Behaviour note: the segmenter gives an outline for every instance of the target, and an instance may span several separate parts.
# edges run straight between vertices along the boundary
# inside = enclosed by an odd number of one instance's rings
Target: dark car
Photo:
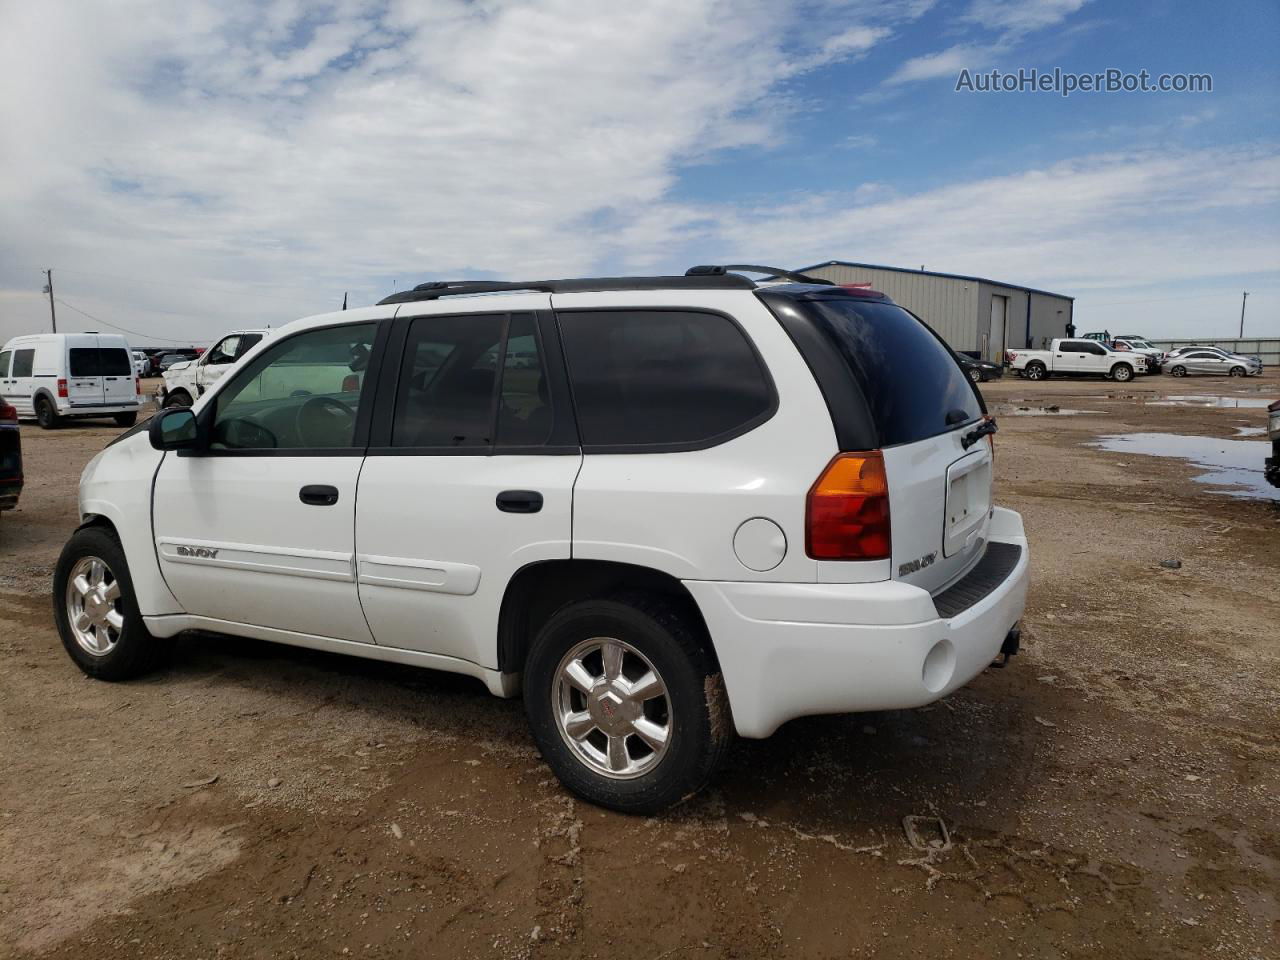
[[[959,353],[957,356],[961,366],[970,380],[975,383],[1003,378],[1004,366],[990,361],[972,358]]]
[[[0,399],[0,511],[14,509],[17,505],[19,496],[23,487],[23,471],[21,451],[21,441],[18,422],[18,412],[14,406]]]
[[[195,359],[195,353],[166,353],[153,360],[153,365],[157,374],[162,373],[170,368],[173,364],[190,360]]]

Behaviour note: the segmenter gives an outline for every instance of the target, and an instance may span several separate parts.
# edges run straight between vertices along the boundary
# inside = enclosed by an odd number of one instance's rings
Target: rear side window
[[[19,349],[14,352],[13,356],[11,377],[31,377],[34,364],[34,349]]]
[[[766,420],[776,407],[771,381],[746,336],[732,319],[719,314],[690,311],[570,311],[558,313],[583,446],[603,453],[613,449],[691,449],[729,440]]]
[[[0,377],[8,377],[10,364],[11,352],[7,351],[0,352]]]
[[[978,396],[949,349],[920,321],[896,304],[848,299],[815,299],[808,302],[816,320],[845,361],[864,396],[882,447],[916,442],[947,432],[984,415]]]

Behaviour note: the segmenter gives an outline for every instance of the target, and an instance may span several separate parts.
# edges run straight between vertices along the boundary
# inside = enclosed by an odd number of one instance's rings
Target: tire
[[[38,396],[35,401],[35,412],[37,421],[40,427],[46,430],[55,429],[59,424],[59,416],[52,402],[46,396]]]
[[[1115,364],[1111,371],[1112,378],[1118,382],[1128,382],[1132,380],[1134,375],[1133,368],[1125,363]]]
[[[77,530],[63,549],[56,566],[53,581],[53,600],[55,620],[64,647],[71,658],[86,675],[105,681],[119,681],[134,678],[154,668],[168,647],[148,632],[139,613],[124,552],[113,531],[95,525]],[[79,606],[89,622],[88,630],[80,630],[73,622],[73,593],[79,597]],[[82,577],[94,588],[100,582],[103,590],[92,589],[89,595],[83,595],[73,584]],[[102,564],[103,575],[95,580],[94,561]],[[112,585],[119,585],[113,599],[110,589]]]
[[[1171,368],[1170,372],[1172,376],[1180,378],[1186,376],[1187,372],[1185,367],[1180,365],[1176,365]]]
[[[976,384],[982,382],[983,378],[980,369],[976,368],[971,368],[967,371],[967,375],[971,382]]]
[[[114,423],[120,427],[131,427],[136,424],[137,418],[137,411],[132,412],[118,413],[113,416]]]
[[[188,407],[192,405],[192,399],[188,393],[184,390],[179,389],[167,394],[162,404],[163,409],[182,406]]]
[[[1244,367],[1238,366],[1233,366],[1230,371],[1230,377],[1245,377],[1247,373]]]
[[[1035,381],[1046,379],[1048,372],[1044,364],[1037,361],[1034,361],[1026,366],[1024,372],[1024,376],[1028,379]]]
[[[694,623],[667,597],[629,592],[610,597],[573,602],[561,608],[537,631],[524,670],[524,701],[534,739],[555,774],[568,789],[594,804],[627,813],[656,813],[702,788],[712,778],[731,736],[732,726],[719,668]],[[640,701],[626,697],[626,690],[652,670],[662,692]],[[568,683],[566,669],[575,663],[586,688],[606,696],[589,701],[581,684]],[[603,644],[624,649],[618,668],[608,668]],[[571,735],[561,717],[565,715],[581,717],[580,736]],[[665,735],[657,748],[650,744],[656,731]],[[621,743],[618,755],[610,746]],[[613,724],[613,737],[605,729]]]

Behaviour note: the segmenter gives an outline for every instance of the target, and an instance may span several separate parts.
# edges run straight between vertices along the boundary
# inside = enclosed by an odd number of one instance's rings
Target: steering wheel
[[[312,396],[298,408],[296,419],[296,432],[302,447],[331,447],[345,445],[332,442],[335,436],[351,436],[355,421],[355,412],[343,402],[329,396]]]

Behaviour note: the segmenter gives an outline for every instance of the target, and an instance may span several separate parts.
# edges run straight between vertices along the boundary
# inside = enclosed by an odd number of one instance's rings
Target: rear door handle
[[[312,505],[327,506],[337,504],[339,497],[339,493],[336,487],[328,485],[308,485],[301,488],[299,496],[302,503]]]
[[[536,491],[518,490],[508,490],[498,494],[496,498],[496,505],[500,511],[512,513],[536,513],[540,511],[544,503],[542,494]]]

